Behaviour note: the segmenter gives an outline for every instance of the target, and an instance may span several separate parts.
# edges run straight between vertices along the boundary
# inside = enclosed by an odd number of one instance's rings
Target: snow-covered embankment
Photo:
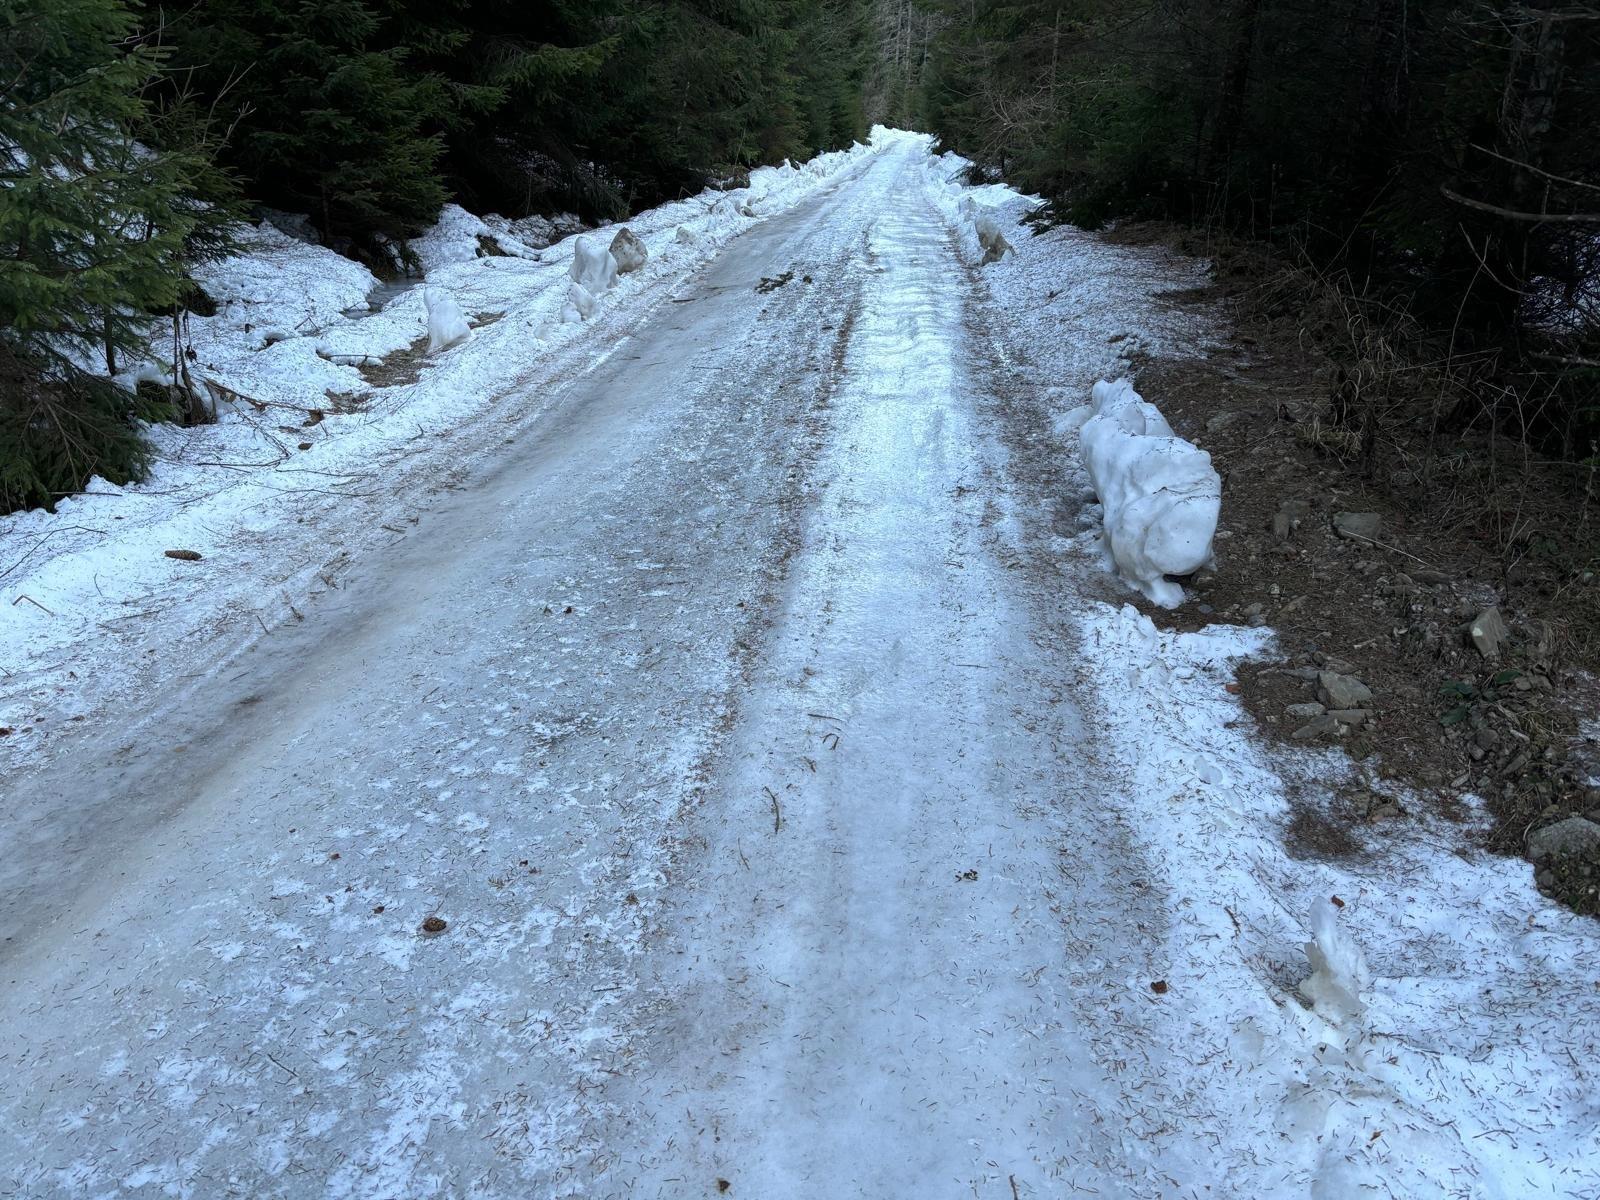
[[[564,346],[614,343],[637,317],[754,223],[794,207],[903,136],[879,131],[873,144],[752,171],[746,188],[713,191],[638,214],[628,222],[630,271],[617,270],[612,228],[538,247],[519,239],[527,223],[472,216],[453,204],[411,248],[425,273],[415,286],[382,284],[366,267],[265,225],[247,233],[242,254],[201,268],[198,280],[217,305],[214,316],[190,318],[191,374],[218,402],[218,423],[201,427],[151,426],[155,463],[145,483],[121,488],[97,479],[49,513],[39,510],[0,517],[0,730],[0,759],[17,764],[31,757],[63,717],[88,715],[104,699],[178,674],[214,668],[218,653],[204,647],[220,636],[229,655],[294,613],[304,597],[331,586],[347,557],[412,511],[416,494],[504,441],[484,418],[537,414],[545,397],[514,390]],[[600,249],[605,286],[582,287],[571,271],[583,245]],[[143,376],[170,372],[170,334],[157,329]],[[167,550],[193,551],[198,562],[165,557]],[[422,453],[449,439],[450,453]]]

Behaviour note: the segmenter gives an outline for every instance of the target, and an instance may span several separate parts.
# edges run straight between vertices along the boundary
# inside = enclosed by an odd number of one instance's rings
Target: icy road
[[[1593,1181],[1592,1128],[1557,1078],[1486,1109],[1499,1060],[1476,1058],[1481,1023],[1536,1002],[1521,972],[1542,975],[1578,936],[1554,914],[1519,939],[1492,996],[1413,1052],[1308,1012],[1295,994],[1310,903],[1338,887],[1360,908],[1364,884],[1286,860],[1261,821],[1281,812],[1280,782],[1240,732],[1223,682],[1255,633],[1205,644],[1157,635],[1082,549],[1074,479],[1033,370],[1076,400],[1119,363],[1109,338],[1134,321],[1147,345],[1168,335],[1147,293],[1187,282],[1151,253],[1062,242],[1056,340],[1018,351],[1001,270],[971,265],[922,140],[900,139],[728,244],[709,264],[521,384],[529,415],[438,451],[450,490],[394,498],[394,540],[358,554],[335,587],[247,652],[113,724],[90,724],[7,790],[0,822],[0,1197],[684,1197],[813,1198],[1325,1196],[1573,1194]],[[1452,945],[1417,895],[1371,902],[1370,925],[1417,921],[1387,935],[1396,987],[1376,986],[1374,1022],[1406,1028],[1501,943]],[[1592,1001],[1579,982],[1519,1026]],[[1513,1122],[1532,1130],[1514,1146],[1474,1135]]]

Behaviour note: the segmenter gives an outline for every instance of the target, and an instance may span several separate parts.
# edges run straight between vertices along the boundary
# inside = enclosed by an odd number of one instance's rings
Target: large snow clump
[[[456,301],[441,289],[429,287],[424,290],[424,300],[429,341],[429,352],[434,353],[464,340],[470,335],[470,326],[464,312]]]
[[[1189,574],[1209,563],[1220,509],[1220,479],[1207,453],[1175,435],[1156,407],[1144,401],[1126,379],[1094,384],[1091,402],[1068,413],[1062,425],[1078,431],[1081,457],[1102,506],[1105,543],[1116,571],[1156,603],[1173,608],[1183,601],[1182,587],[1165,577]]]
[[[597,237],[582,236],[575,239],[572,262],[569,268],[570,283],[567,302],[562,311],[562,319],[569,323],[591,319],[598,307],[598,297],[615,285],[619,274],[618,262],[608,246]]]

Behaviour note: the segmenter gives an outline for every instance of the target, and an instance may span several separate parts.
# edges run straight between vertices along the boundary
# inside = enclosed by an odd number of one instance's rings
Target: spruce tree
[[[597,165],[596,137],[616,119],[616,98],[600,85],[600,71],[639,31],[636,0],[556,0],[531,6],[519,0],[389,0],[384,43],[403,54],[408,69],[432,80],[443,100],[436,119],[446,147],[444,174],[457,199],[471,209],[516,214],[576,207],[591,216],[626,216],[627,205]]]
[[[145,357],[152,316],[180,302],[186,246],[207,220],[187,181],[208,168],[193,153],[157,151],[139,138],[151,117],[141,91],[157,72],[159,53],[134,37],[131,15],[118,0],[0,0],[0,511],[52,504],[97,473],[119,484],[139,477],[146,460],[135,393],[112,377]]]
[[[146,24],[162,21],[180,78],[238,118],[223,159],[240,173],[252,198],[275,208],[308,215],[330,245],[366,258],[378,267],[392,266],[395,250],[434,221],[447,196],[439,173],[440,127],[451,106],[445,80],[408,63],[409,46],[386,44],[385,10],[361,0],[214,0],[163,16],[158,6],[146,5]]]

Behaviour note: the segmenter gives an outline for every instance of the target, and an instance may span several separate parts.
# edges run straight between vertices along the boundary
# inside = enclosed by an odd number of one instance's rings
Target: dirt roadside
[[[1452,431],[1449,453],[1431,459],[1425,479],[1413,451],[1420,433],[1397,419],[1376,453],[1368,453],[1339,411],[1346,367],[1317,335],[1314,312],[1255,303],[1259,264],[1219,261],[1212,286],[1167,297],[1175,305],[1222,305],[1232,318],[1232,338],[1204,361],[1135,359],[1135,379],[1142,392],[1157,397],[1176,433],[1209,451],[1225,485],[1215,567],[1189,580],[1195,599],[1175,612],[1141,605],[1163,627],[1196,628],[1212,622],[1269,625],[1279,632],[1282,660],[1249,665],[1240,674],[1241,697],[1267,737],[1298,745],[1344,744],[1366,781],[1327,798],[1297,797],[1290,848],[1307,856],[1360,855],[1415,806],[1471,826],[1469,837],[1496,853],[1527,857],[1541,889],[1579,912],[1600,915],[1600,694],[1595,668],[1600,649],[1600,572],[1573,569],[1573,544],[1600,523],[1600,508],[1583,488],[1529,473],[1514,487],[1486,493],[1481,483],[1514,448],[1494,432]],[[1195,248],[1168,227],[1139,226],[1118,237]],[[1483,823],[1468,795],[1482,796],[1494,820]]]

